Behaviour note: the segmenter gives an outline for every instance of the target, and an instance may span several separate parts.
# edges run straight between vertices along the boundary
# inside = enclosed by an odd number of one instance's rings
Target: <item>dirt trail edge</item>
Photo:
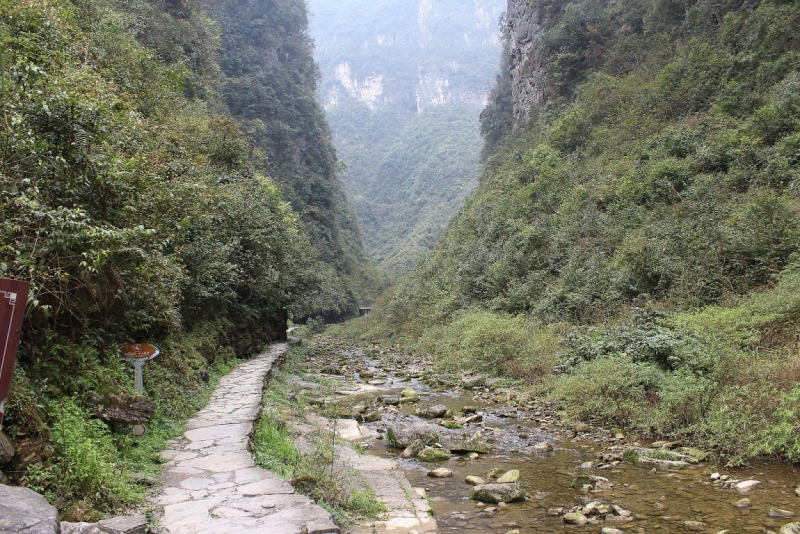
[[[162,524],[172,534],[232,533],[255,534],[320,534],[340,532],[328,513],[306,496],[295,493],[292,486],[269,471],[255,466],[248,445],[254,422],[258,415],[265,383],[274,365],[284,357],[288,349],[288,343],[280,343],[271,346],[265,353],[238,366],[221,380],[207,406],[185,425],[187,429],[182,438],[168,442],[169,448],[160,454],[168,459],[161,478],[162,488],[153,501],[162,516]]]

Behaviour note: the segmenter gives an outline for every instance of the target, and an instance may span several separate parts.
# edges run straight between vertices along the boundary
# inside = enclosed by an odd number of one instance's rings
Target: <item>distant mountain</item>
[[[480,138],[478,116],[487,102],[496,76],[501,47],[499,20],[505,6],[504,0],[424,0],[418,1],[310,0],[310,33],[316,44],[315,56],[323,77],[318,96],[329,117],[339,155],[348,167],[342,177],[363,227],[366,246],[371,257],[393,274],[407,273],[420,256],[432,248],[435,239],[474,188],[479,171]]]

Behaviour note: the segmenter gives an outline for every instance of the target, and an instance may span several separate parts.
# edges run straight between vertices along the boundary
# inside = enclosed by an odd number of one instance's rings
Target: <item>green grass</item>
[[[681,458],[675,454],[667,450],[661,449],[657,449],[644,455],[645,458],[649,458],[659,460],[676,461],[680,461]]]
[[[624,460],[633,464],[638,464],[639,454],[635,450],[631,449],[626,449],[622,456]]]

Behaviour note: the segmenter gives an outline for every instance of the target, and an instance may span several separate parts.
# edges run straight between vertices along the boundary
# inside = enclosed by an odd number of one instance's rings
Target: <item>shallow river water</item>
[[[420,405],[443,404],[457,413],[465,405],[477,405],[483,416],[483,423],[464,428],[470,432],[480,431],[489,438],[492,449],[475,461],[463,456],[452,456],[450,460],[433,464],[399,458],[401,451],[387,446],[384,439],[371,442],[370,454],[397,458],[412,485],[426,489],[441,532],[503,533],[516,529],[523,533],[580,532],[599,532],[604,527],[612,527],[628,532],[660,533],[687,532],[686,520],[706,523],[705,532],[716,533],[725,529],[735,533],[779,531],[781,525],[800,520],[800,499],[793,490],[800,480],[797,469],[785,464],[759,464],[740,469],[715,468],[705,463],[679,471],[656,471],[626,462],[609,469],[580,469],[581,464],[595,459],[595,454],[605,448],[606,444],[580,441],[554,426],[541,427],[530,412],[512,410],[500,405],[482,404],[471,396],[449,392],[433,392],[417,379],[404,381],[390,375],[385,377],[388,390],[380,393],[398,394],[404,387],[411,387],[422,394],[429,393]],[[521,471],[520,483],[529,495],[529,501],[505,505],[493,513],[471,499],[471,487],[464,482],[467,475],[485,476],[493,469]],[[565,525],[552,508],[569,509],[592,501],[618,506],[632,513],[633,521],[602,521],[582,526]],[[710,474],[715,471],[739,480],[755,479],[763,482],[760,487],[743,496],[734,489],[724,489],[711,483]],[[613,484],[613,489],[601,492],[588,492],[569,486],[575,477],[582,474],[603,476]],[[384,414],[383,420],[367,425],[380,432],[402,415]],[[438,466],[453,470],[453,477],[444,479],[429,478],[428,472]],[[770,517],[770,509],[783,509],[797,514],[791,519]],[[554,447],[553,452],[536,452],[530,446],[548,440]],[[748,508],[737,508],[736,503],[746,496],[753,504]],[[411,415],[415,406],[405,404],[400,412]],[[369,400],[375,395],[364,395],[360,399]]]

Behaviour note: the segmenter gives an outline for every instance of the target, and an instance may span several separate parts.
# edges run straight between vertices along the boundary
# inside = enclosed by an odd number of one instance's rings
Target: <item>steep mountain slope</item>
[[[142,501],[147,491],[127,473],[157,474],[163,442],[175,432],[178,422],[202,405],[211,380],[238,358],[250,356],[272,340],[285,338],[287,315],[341,317],[355,312],[358,285],[372,276],[353,217],[335,173],[336,160],[325,121],[314,99],[315,70],[305,29],[305,5],[301,0],[269,4],[269,17],[252,5],[221,1],[209,12],[198,2],[136,2],[97,0],[0,0],[0,275],[32,283],[18,359],[3,428],[18,452],[0,474],[41,492],[58,506],[65,520],[85,520]],[[145,367],[145,393],[158,407],[143,440],[132,440],[129,425],[91,415],[117,395],[134,392],[132,366],[119,359],[120,345],[147,341],[161,348],[161,355]],[[236,9],[251,25],[242,31],[226,17],[237,18]],[[260,57],[261,51],[272,49],[278,63]]]
[[[787,429],[796,428],[799,413],[791,405],[800,393],[797,351],[800,302],[796,293],[800,222],[800,43],[795,29],[800,21],[800,3],[783,1],[662,0],[610,2],[595,0],[509,0],[505,71],[482,118],[488,161],[476,193],[454,219],[437,246],[365,326],[382,335],[419,339],[418,347],[440,355],[444,365],[524,376],[546,389],[576,416],[597,418],[656,435],[690,436],[737,455],[770,453],[800,458],[800,440]],[[562,372],[558,381],[548,376],[554,366]]]
[[[334,2],[327,0],[310,1],[313,16],[310,27],[322,73],[319,95],[331,122],[338,151],[348,167],[342,176],[364,228],[366,246],[373,260],[395,274],[406,273],[422,254],[429,250],[446,223],[472,189],[478,174],[479,138],[477,116],[486,101],[495,73],[500,46],[497,22],[502,10],[501,0],[481,0],[467,5],[450,0],[399,2],[395,0]]]
[[[307,32],[307,8],[304,0],[270,0],[256,3],[238,0],[212,3],[211,14],[219,25],[221,44],[222,97],[233,116],[237,118],[251,145],[250,159],[256,167],[277,179],[285,196],[301,219],[315,249],[320,253],[326,280],[324,291],[309,301],[309,314],[319,314],[331,319],[352,316],[361,300],[367,300],[380,289],[380,278],[370,265],[363,248],[360,229],[338,176],[338,160],[330,140],[331,134],[323,113],[315,99],[318,71],[312,55],[312,47]]]

